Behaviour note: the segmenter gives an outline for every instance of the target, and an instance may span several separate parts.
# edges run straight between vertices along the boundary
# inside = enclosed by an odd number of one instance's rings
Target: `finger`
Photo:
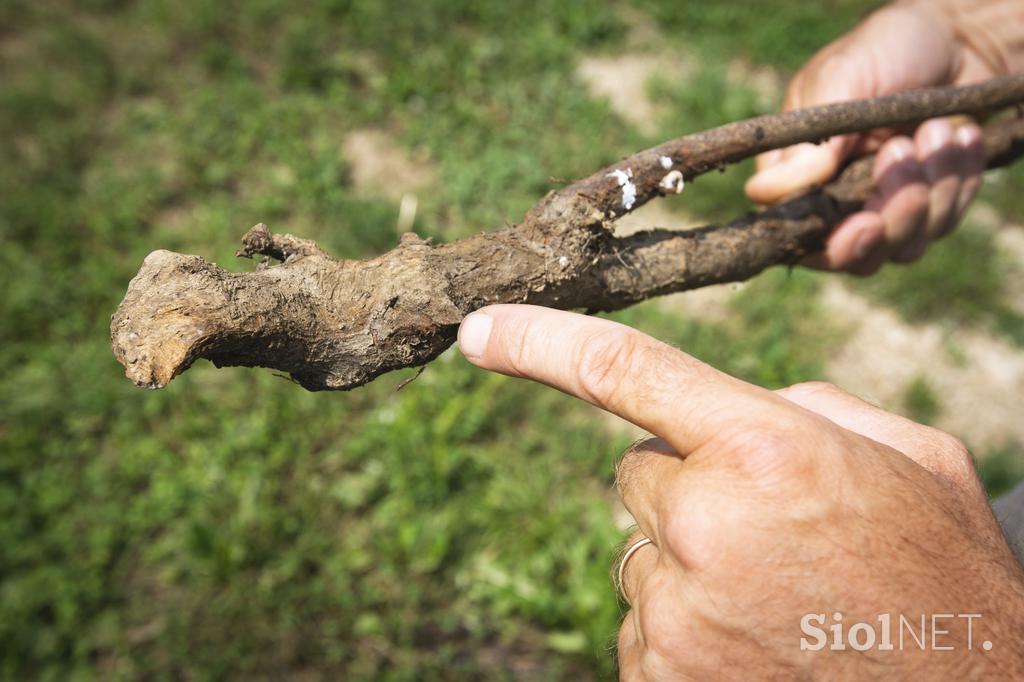
[[[847,270],[867,257],[885,238],[885,224],[880,213],[873,211],[861,211],[846,218],[831,234],[822,252],[804,259],[803,264],[815,268],[827,270]]]
[[[885,238],[865,255],[848,268],[852,273],[864,275],[873,273],[899,249],[924,229],[928,214],[929,187],[921,162],[917,160],[915,144],[908,137],[893,137],[882,146],[877,154],[873,170],[875,193],[865,205],[865,211],[879,212],[885,225]]]
[[[985,152],[982,129],[974,123],[969,123],[959,127],[956,132],[956,139],[963,152],[959,169],[961,174],[961,182],[950,230],[961,220],[968,207],[980,188],[986,167]]]
[[[856,142],[849,154],[854,157],[858,157],[876,154],[883,144],[891,138],[899,134],[906,134],[905,130],[890,128],[879,128],[860,134],[857,138]]]
[[[784,149],[775,149],[758,155],[755,160],[757,170],[759,171],[779,163],[784,160]]]
[[[800,190],[816,185],[825,183],[835,175],[853,144],[853,138],[849,136],[837,136],[820,145],[808,144],[797,145],[788,149],[782,154],[763,161],[759,171],[746,182],[745,191],[751,200],[764,204],[775,203]]]
[[[780,389],[776,393],[799,406],[824,417],[842,428],[893,448],[929,471],[961,485],[974,484],[976,477],[970,456],[959,441],[945,432],[918,424],[910,419],[888,412],[830,384],[822,382],[808,382]]]
[[[683,474],[682,462],[684,458],[661,438],[650,438],[636,444],[625,452],[616,469],[616,488],[624,505],[634,519],[643,535],[652,538],[659,547],[664,545],[659,523],[659,511],[671,508],[678,512],[683,509],[677,494]]]
[[[922,256],[931,240],[946,233],[951,229],[962,180],[959,169],[963,161],[964,151],[956,141],[955,129],[951,120],[943,118],[929,121],[921,125],[915,133],[914,142],[917,149],[917,157],[921,162],[925,176],[929,184],[928,215],[924,228],[906,242],[894,255],[893,260],[897,262],[911,262]]]
[[[834,136],[821,145],[806,144],[796,145],[760,155],[757,160],[757,173],[748,181],[746,189],[749,197],[759,203],[774,203],[802,189],[826,182],[834,176],[844,161],[859,143],[861,135]],[[782,110],[787,111],[815,105],[859,99],[867,94],[866,84],[861,81],[863,69],[856,60],[830,58],[822,52],[794,77],[787,88]]]
[[[639,637],[635,614],[632,610],[627,612],[620,627],[617,640],[617,652],[618,680],[631,682],[645,680],[641,664],[643,647]]]
[[[965,163],[970,163],[967,150],[957,142],[956,129],[950,119],[939,119],[927,122],[920,127],[915,137],[926,176],[932,187],[929,202],[928,238],[933,239],[951,231],[956,215],[957,201],[963,180],[963,168]]]
[[[743,415],[744,426],[776,423],[785,404],[775,402],[775,397],[768,391],[737,380],[673,348],[621,324],[607,320],[535,306],[523,305],[494,305],[473,313],[464,320],[459,331],[459,348],[473,364],[489,370],[538,381],[585,400],[619,416],[665,440],[679,452],[690,453],[723,432],[735,430],[735,415]]]

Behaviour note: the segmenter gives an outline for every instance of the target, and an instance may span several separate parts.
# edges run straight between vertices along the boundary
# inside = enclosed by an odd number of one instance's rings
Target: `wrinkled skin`
[[[630,606],[618,636],[619,671],[625,680],[786,679],[1009,679],[1024,676],[1024,575],[994,518],[967,451],[955,437],[886,412],[826,384],[803,384],[772,392],[735,379],[639,332],[609,321],[532,306],[501,305],[482,309],[464,320],[458,338],[463,355],[481,368],[542,382],[608,410],[649,431],[656,437],[631,449],[620,464],[618,479],[623,502],[638,523],[638,534],[654,541],[636,552],[625,567],[622,591]],[[973,614],[970,650],[966,619],[940,619],[936,644],[951,651],[921,650],[912,645],[892,651],[801,651],[801,620],[805,614],[840,612],[846,623],[876,624],[879,614],[905,615],[912,623],[935,614]]]

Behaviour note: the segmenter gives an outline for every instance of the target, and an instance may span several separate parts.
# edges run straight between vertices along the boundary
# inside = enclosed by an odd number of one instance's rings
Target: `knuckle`
[[[808,381],[794,384],[779,390],[779,392],[783,397],[797,399],[803,398],[828,397],[846,393],[832,383],[821,381]]]
[[[901,182],[905,180],[906,171],[917,164],[916,149],[911,138],[904,136],[893,136],[888,139],[880,146],[876,156],[876,163],[873,169],[873,178],[877,184]]]
[[[645,647],[644,656],[656,665],[678,658],[679,651],[688,649],[688,637],[683,624],[678,621],[677,607],[671,600],[661,599],[652,599],[645,602],[644,608],[638,610],[638,623],[643,634]]]
[[[940,429],[929,426],[930,434],[937,444],[944,452],[957,457],[969,456],[968,450],[965,444],[960,438]]]
[[[974,460],[966,445],[960,438],[939,429],[929,427],[929,437],[933,442],[935,448],[945,464],[953,471],[960,474],[974,475]]]
[[[580,389],[587,398],[599,404],[607,404],[613,400],[625,378],[637,364],[637,359],[641,352],[642,343],[638,335],[628,330],[616,328],[599,332],[585,339],[579,349],[576,364]]]
[[[527,316],[518,316],[504,322],[505,328],[500,336],[502,343],[500,351],[508,370],[513,374],[522,376],[529,370],[530,360],[532,350],[531,343],[533,336],[533,321]]]
[[[914,182],[912,178],[906,178],[906,182],[895,192],[889,208],[884,210],[886,236],[890,242],[900,242],[923,230],[928,220],[930,209],[930,187],[921,183]]]
[[[678,597],[670,593],[645,602],[644,608],[638,610],[637,621],[642,632],[644,644],[641,667],[647,671],[665,671],[658,679],[679,679],[678,664],[681,652],[699,651],[706,642],[706,632],[702,632],[696,612],[681,615]]]
[[[666,667],[666,662],[672,661],[679,656],[679,652],[688,648],[682,639],[662,627],[646,635],[646,647],[644,653],[647,667],[657,669]],[[641,620],[650,620],[645,617]]]
[[[917,449],[920,455],[914,459],[923,467],[960,490],[980,490],[980,484],[973,457],[962,440],[940,429],[914,424],[917,429]]]
[[[658,530],[663,546],[663,550],[688,567],[698,568],[704,565],[706,558],[717,556],[712,547],[715,537],[713,520],[706,516],[707,512],[700,507],[699,494],[689,495],[686,491],[677,490],[673,501],[658,516]]]
[[[723,458],[726,465],[743,478],[754,481],[767,488],[773,488],[783,484],[800,483],[812,480],[816,473],[816,460],[805,453],[804,448],[797,445],[797,437],[793,430],[774,425],[755,425],[736,431],[728,436]]]

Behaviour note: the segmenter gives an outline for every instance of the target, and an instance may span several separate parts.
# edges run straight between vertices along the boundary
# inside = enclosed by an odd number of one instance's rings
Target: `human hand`
[[[865,275],[873,273],[887,261],[910,262],[922,256],[930,242],[952,232],[979,188],[985,167],[981,128],[971,122],[957,126],[953,118],[924,122],[911,136],[891,130],[877,130],[867,134],[837,136],[820,145],[804,144],[763,154],[758,159],[758,172],[747,181],[746,192],[753,201],[772,204],[799,190],[830,180],[849,157],[876,152],[874,193],[861,211],[847,218],[833,232],[823,252],[808,259],[808,265]],[[916,5],[887,7],[875,13],[851,32],[827,46],[800,70],[789,85],[783,108],[787,110],[840,101],[885,95],[922,87],[973,82],[995,76],[994,68],[964,43],[941,16]]]
[[[638,549],[625,567],[622,591],[630,606],[618,636],[620,676],[628,680],[727,679],[968,679],[997,673],[1005,680],[1024,675],[1024,577],[990,510],[968,453],[954,437],[880,410],[826,384],[803,384],[773,392],[742,382],[630,328],[601,319],[525,305],[497,305],[472,313],[461,325],[459,343],[464,356],[479,367],[547,384],[623,417],[658,437],[628,451],[618,469],[618,483],[624,503],[651,544]],[[859,621],[874,628],[878,644],[865,652],[855,650],[844,636]],[[813,646],[819,641],[801,628],[807,614],[823,614],[817,625],[829,641],[822,650],[800,650],[802,636]],[[902,614],[920,637],[920,618],[927,617],[924,652],[901,626]],[[835,614],[841,613],[845,650],[830,650]],[[891,651],[882,650],[881,615],[891,614]]]

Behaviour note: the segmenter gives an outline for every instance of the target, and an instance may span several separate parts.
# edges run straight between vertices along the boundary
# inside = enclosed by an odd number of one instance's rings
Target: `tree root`
[[[744,280],[775,264],[791,264],[820,249],[834,225],[860,208],[870,192],[871,157],[852,162],[832,183],[774,207],[744,216],[728,224],[680,232],[654,229],[618,239],[612,232],[612,221],[655,197],[681,190],[683,180],[771,149],[873,128],[912,124],[935,116],[988,111],[1024,102],[1024,76],[999,78],[976,86],[937,88],[750,119],[675,140],[639,153],[542,199],[517,226],[437,246],[408,232],[395,249],[370,260],[336,260],[310,240],[270,233],[261,223],[246,233],[239,256],[265,255],[282,263],[243,274],[228,273],[202,258],[161,250],[148,254],[111,321],[112,349],[131,380],[143,387],[161,388],[200,357],[220,366],[258,366],[283,370],[308,390],[353,389],[392,369],[424,365],[452,344],[462,317],[481,306],[502,302],[524,302],[564,309],[613,310],[659,295],[722,282]],[[989,167],[1009,164],[1024,153],[1024,119],[1014,118],[987,125],[985,138]]]

